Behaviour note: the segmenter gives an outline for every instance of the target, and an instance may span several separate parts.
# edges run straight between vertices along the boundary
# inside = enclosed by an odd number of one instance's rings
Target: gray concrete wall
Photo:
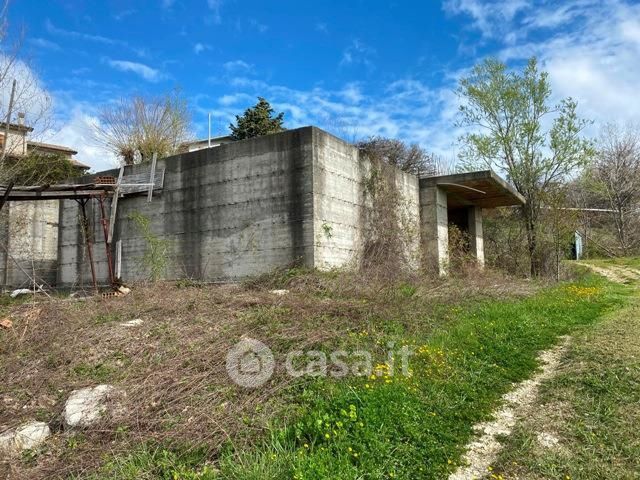
[[[478,266],[484,267],[485,263],[484,246],[483,221],[483,210],[479,207],[472,206],[468,208],[468,223],[470,239],[470,249],[471,253],[477,260]]]
[[[296,262],[309,266],[314,266],[313,201],[313,129],[309,127],[169,157],[158,162],[158,168],[165,168],[164,188],[154,194],[153,201],[148,204],[146,195],[120,198],[113,242],[122,239],[122,277],[125,282],[148,279],[149,266],[142,261],[149,246],[131,215],[140,214],[149,219],[152,234],[167,245],[169,256],[164,277],[169,279],[189,277],[207,280],[235,280],[262,273]],[[90,275],[82,232],[78,226],[79,208],[74,201],[64,201],[60,216],[60,228],[58,286],[90,285]],[[95,240],[94,253],[100,282],[105,284],[108,278],[103,239],[96,203],[91,213]],[[125,175],[147,172],[149,165],[128,166]],[[100,173],[116,176],[118,171]]]
[[[57,201],[33,201],[28,202],[9,202],[4,206],[0,220],[0,242],[4,247],[0,252],[0,282],[3,286],[12,288],[33,286],[33,278],[38,284],[55,285],[57,276],[57,258],[59,205]]]
[[[150,265],[143,260],[151,247],[133,217],[140,214],[149,221],[151,235],[168,248],[167,264],[162,276],[168,279],[187,278],[210,280],[237,280],[295,263],[322,269],[359,265],[365,244],[372,238],[367,223],[368,214],[376,207],[365,192],[374,167],[355,147],[315,127],[307,127],[174,156],[158,161],[158,169],[165,169],[164,188],[156,192],[150,204],[145,195],[120,198],[113,241],[122,240],[122,278],[125,282],[143,280],[149,277]],[[416,268],[425,251],[436,269],[445,272],[447,260],[447,195],[438,188],[420,188],[417,176],[390,169],[391,180],[400,195],[397,208],[398,228],[404,236],[407,257]],[[60,215],[58,286],[90,285],[91,279],[84,236],[79,225],[80,211],[76,201],[63,201]],[[97,201],[86,207],[91,220],[94,258],[100,283],[107,284],[108,276],[105,251]],[[148,165],[127,166],[125,175],[145,174],[150,170]],[[100,174],[117,176],[117,169]]]
[[[314,199],[314,224],[315,238],[314,249],[315,267],[323,269],[346,266],[356,266],[360,261],[364,246],[370,235],[366,223],[366,210],[375,208],[370,197],[365,194],[365,183],[370,178],[373,168],[372,163],[353,146],[321,130],[314,128],[314,150],[315,158],[313,171]],[[392,181],[401,197],[397,206],[398,230],[406,241],[406,254],[411,263],[417,265],[419,246],[419,190],[417,177],[395,169]]]
[[[446,275],[449,261],[448,209],[447,194],[442,188],[435,186],[427,186],[420,189],[420,204],[421,226],[423,249],[423,264],[428,270],[441,275]]]

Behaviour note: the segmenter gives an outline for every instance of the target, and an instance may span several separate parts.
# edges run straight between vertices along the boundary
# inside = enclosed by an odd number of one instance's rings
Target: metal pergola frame
[[[61,200],[75,200],[79,205],[82,218],[82,228],[87,248],[94,290],[98,291],[97,279],[93,253],[93,243],[91,238],[86,210],[86,206],[89,201],[96,199],[100,207],[100,221],[103,230],[110,285],[116,289],[118,281],[115,275],[111,247],[116,218],[118,201],[119,197],[126,194],[147,193],[148,202],[152,202],[153,190],[158,187],[156,183],[156,174],[157,156],[155,152],[152,159],[149,183],[124,183],[124,166],[120,168],[117,183],[98,183],[64,184],[26,186],[16,186],[12,183],[5,186],[0,185],[0,212],[6,202]],[[107,217],[104,201],[108,196],[112,198],[110,216]],[[164,171],[162,171],[159,179],[162,185],[164,178]],[[126,192],[127,187],[137,189],[139,191]]]

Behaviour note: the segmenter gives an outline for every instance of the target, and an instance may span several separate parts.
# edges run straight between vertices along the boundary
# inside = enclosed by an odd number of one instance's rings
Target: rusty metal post
[[[97,293],[98,289],[94,262],[93,257],[93,253],[92,244],[89,232],[89,226],[85,207],[88,200],[76,200],[81,206],[82,219],[83,229],[85,235],[85,239],[87,246],[87,250],[89,258],[93,284],[94,289]]]
[[[0,199],[0,211],[1,211],[8,199],[14,186],[14,182],[12,180],[6,187],[5,191],[3,195]]]
[[[101,222],[103,227],[104,239],[105,243],[106,255],[108,266],[109,278],[111,286],[115,286],[115,282],[113,270],[113,265],[111,251],[111,245],[108,240],[109,238],[109,228],[105,210],[104,205],[104,200],[105,196],[103,192],[98,198],[100,206],[101,212]]]

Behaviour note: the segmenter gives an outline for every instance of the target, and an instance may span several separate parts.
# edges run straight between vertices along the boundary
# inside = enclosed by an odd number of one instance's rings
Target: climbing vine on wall
[[[365,269],[375,268],[390,269],[394,271],[402,270],[415,263],[412,253],[417,233],[416,219],[412,215],[408,201],[403,195],[396,183],[397,170],[369,152],[367,156],[371,163],[371,168],[363,180],[365,203],[363,223],[363,232],[364,246],[361,265]]]
[[[150,219],[144,215],[138,212],[133,212],[127,217],[135,223],[137,228],[147,244],[147,247],[141,261],[142,266],[148,271],[149,277],[152,281],[157,281],[161,279],[165,273],[168,264],[169,250],[171,242],[168,240],[160,238],[152,232]]]

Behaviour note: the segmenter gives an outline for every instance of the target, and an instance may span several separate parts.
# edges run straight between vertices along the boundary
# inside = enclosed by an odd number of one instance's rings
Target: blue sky
[[[111,166],[112,158],[93,144],[88,131],[101,105],[133,93],[154,94],[181,87],[193,112],[194,136],[205,136],[208,111],[214,115],[214,133],[225,133],[230,120],[262,95],[285,113],[287,127],[315,124],[349,139],[378,134],[412,140],[450,160],[456,156],[456,139],[461,132],[455,127],[455,113],[459,101],[454,92],[458,78],[486,56],[496,55],[515,67],[535,53],[549,73],[556,98],[571,95],[578,100],[581,114],[596,121],[590,133],[596,134],[598,125],[611,120],[634,121],[640,118],[640,6],[636,2],[579,0],[555,1],[518,0],[370,1],[268,2],[230,0],[66,1],[19,0],[10,5],[10,25],[13,32],[25,28],[23,53],[45,89],[52,94],[56,123],[49,138],[79,150],[78,158],[98,169]]]

